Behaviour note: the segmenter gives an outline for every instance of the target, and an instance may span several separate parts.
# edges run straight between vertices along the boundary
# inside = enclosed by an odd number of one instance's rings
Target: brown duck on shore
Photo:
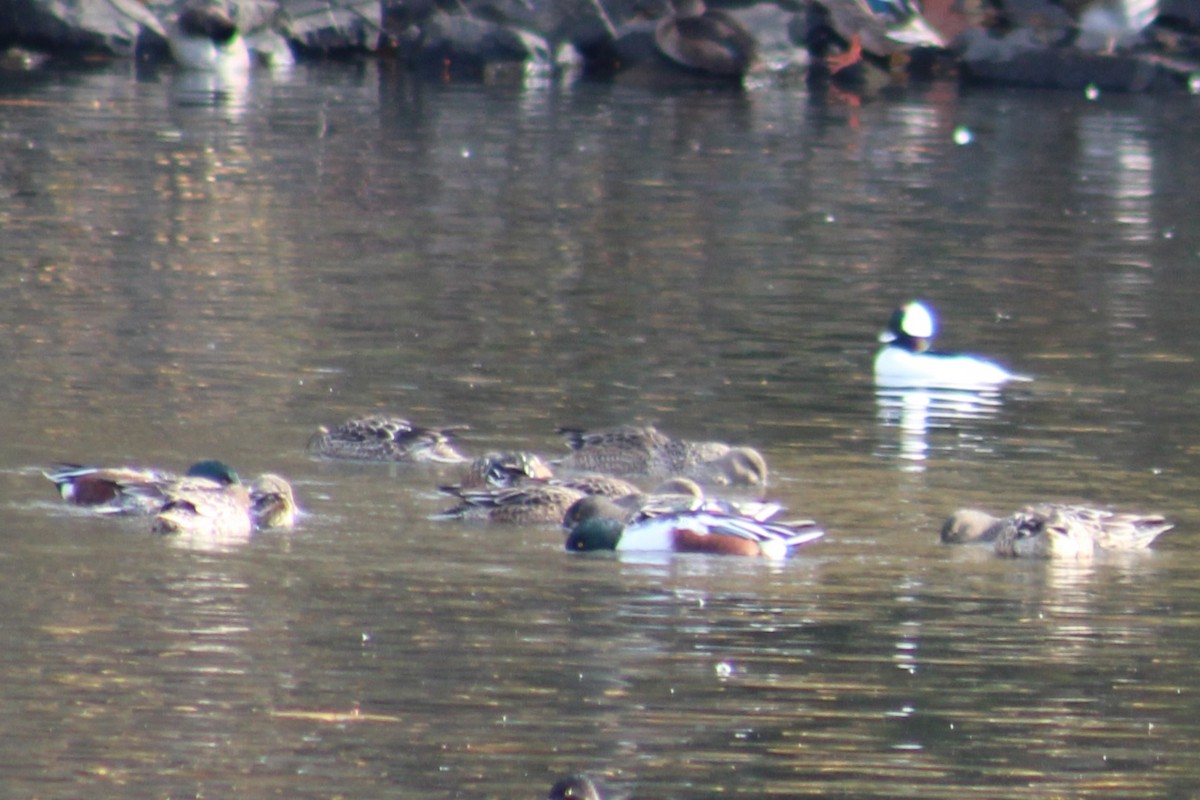
[[[660,19],[655,30],[655,45],[660,54],[673,63],[694,72],[722,78],[741,79],[753,64],[756,53],[756,41],[748,29],[735,17],[726,12],[707,8],[703,0],[672,0],[673,11]]]

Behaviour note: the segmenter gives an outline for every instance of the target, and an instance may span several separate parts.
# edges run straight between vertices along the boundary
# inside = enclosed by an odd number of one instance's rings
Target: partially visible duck
[[[281,476],[271,473],[266,473],[253,480],[249,487],[251,502],[251,514],[255,529],[285,529],[294,527],[297,509],[291,485]]]
[[[220,461],[212,460],[196,463],[182,479],[161,488],[164,501],[152,520],[151,531],[163,534],[181,534],[203,540],[233,542],[248,540],[253,528],[252,505],[251,494],[232,468]]]
[[[455,449],[452,443],[453,434],[466,426],[431,428],[418,426],[404,418],[376,414],[351,419],[331,429],[321,426],[309,441],[309,449],[316,454],[331,458],[374,461],[453,463],[462,463],[468,460]]]
[[[594,495],[583,497],[567,509],[562,521],[563,527],[569,531],[581,522],[596,517],[605,517],[619,521],[625,525],[659,516],[694,511],[708,511],[721,514],[747,517],[763,522],[773,518],[783,508],[778,503],[751,501],[733,501],[705,496],[701,487],[691,479],[673,477],[648,493],[634,492],[618,497]]]
[[[627,524],[607,516],[596,516],[577,523],[568,536],[564,547],[573,552],[605,550],[624,551],[698,553],[751,556],[779,559],[787,558],[797,547],[823,537],[824,531],[809,521],[790,523],[763,522],[747,517],[697,510],[662,515]]]
[[[691,478],[702,483],[724,486],[765,486],[768,475],[767,463],[758,451],[748,447],[735,447],[719,442],[697,442],[672,439],[651,426],[623,426],[606,430],[590,431],[568,428],[560,428],[573,452],[555,463],[566,469],[605,473],[625,477],[645,477],[663,479],[677,476]]]
[[[1137,43],[1145,30],[1156,18],[1159,12],[1159,0],[1091,0],[1080,10],[1077,36],[1074,44],[1080,49],[1096,51],[1111,55],[1122,47]]]
[[[179,474],[154,469],[133,467],[99,467],[74,464],[58,464],[42,472],[46,478],[54,483],[63,500],[76,505],[87,506],[100,513],[125,514],[152,514],[161,503],[161,488],[179,479]],[[130,487],[141,487],[141,491],[130,491]]]
[[[672,0],[672,11],[660,19],[655,28],[655,44],[659,52],[672,63],[694,72],[722,78],[742,78],[755,60],[756,43],[753,35],[737,18],[723,11],[707,9],[703,0]]]
[[[931,310],[920,301],[912,301],[898,309],[892,314],[887,327],[878,338],[885,346],[877,353],[874,364],[875,383],[880,386],[899,388],[931,387],[959,389],[994,388],[1008,381],[1030,379],[1010,372],[995,363],[970,355],[939,352],[931,349],[932,340],[936,334],[936,320]]]
[[[457,505],[437,514],[432,518],[441,520],[460,519],[471,519],[510,524],[523,524],[560,523],[567,509],[586,494],[581,490],[545,481],[521,483],[510,487],[472,489],[457,487],[442,487],[444,491],[457,497],[459,501]]]
[[[524,451],[507,451],[503,452],[491,452],[477,458],[468,465],[459,484],[461,488],[504,487],[515,485],[526,480],[548,480],[553,478],[553,471],[537,454]]]
[[[829,12],[834,30],[847,42],[847,50],[842,54],[826,57],[825,62],[831,73],[836,73],[861,61],[864,51],[878,57],[888,57],[918,47],[944,48],[946,44],[943,38],[923,17],[916,0],[818,0]]]
[[[1085,506],[1046,503],[1026,507],[1007,517],[997,518],[976,509],[961,509],[950,516],[942,527],[941,540],[947,543],[989,542],[997,554],[1010,557],[1061,558],[1088,558],[1098,551],[1123,551],[1145,549],[1161,534],[1173,528],[1173,524],[1157,514],[1121,513]]]
[[[596,782],[584,774],[575,774],[565,777],[554,783],[547,795],[546,800],[604,800],[604,796]]]
[[[192,70],[225,72],[248,71],[251,65],[250,52],[235,20],[220,0],[193,0],[185,5],[168,32],[168,43],[173,57],[181,67]]]

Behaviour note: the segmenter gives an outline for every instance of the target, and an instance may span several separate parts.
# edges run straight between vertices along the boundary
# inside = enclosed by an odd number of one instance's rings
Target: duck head
[[[879,340],[886,344],[898,346],[913,352],[923,352],[929,349],[932,340],[936,333],[936,320],[932,311],[920,301],[912,301],[893,312],[887,327],[879,336]]]

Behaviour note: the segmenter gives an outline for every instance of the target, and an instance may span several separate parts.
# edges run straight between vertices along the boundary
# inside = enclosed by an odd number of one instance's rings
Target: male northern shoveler
[[[1121,513],[1084,506],[1047,503],[1029,506],[1007,517],[997,518],[979,510],[965,509],[957,511],[946,520],[941,533],[942,541],[948,543],[990,542],[996,554],[1011,557],[1062,558],[1089,558],[1097,551],[1127,551],[1147,548],[1158,536],[1175,527],[1162,516],[1155,514]]]
[[[251,492],[241,482],[236,472],[223,462],[212,460],[196,463],[183,478],[160,489],[164,499],[151,524],[152,531],[164,534],[183,534],[212,541],[235,541],[248,540],[253,528]]]
[[[546,800],[604,800],[604,796],[595,781],[583,774],[573,774],[556,781],[548,792]]]
[[[748,29],[735,17],[724,11],[707,9],[703,0],[672,0],[673,10],[660,19],[655,28],[655,43],[658,50],[670,62],[694,72],[721,78],[741,79],[755,61],[756,41]]]
[[[625,477],[648,477],[662,479],[677,476],[691,478],[702,483],[725,486],[765,486],[767,479],[767,465],[762,455],[752,448],[731,446],[718,442],[697,442],[672,439],[651,426],[623,426],[616,428],[591,432],[569,428],[560,428],[573,452],[555,463],[566,469],[609,474]]]
[[[829,12],[832,26],[836,33],[847,42],[847,52],[826,58],[825,62],[831,73],[836,73],[862,60],[863,52],[885,58],[918,47],[944,48],[946,43],[942,36],[924,19],[916,0],[817,0]]]
[[[566,540],[566,549],[570,551],[604,550],[700,553],[753,556],[780,559],[786,558],[796,547],[823,537],[824,532],[811,521],[783,523],[763,522],[747,517],[697,510],[660,515],[626,525],[619,520],[604,515],[585,519],[572,529]]]
[[[454,449],[452,443],[453,433],[467,426],[428,428],[415,425],[406,419],[383,415],[369,415],[349,420],[332,429],[322,427],[309,439],[309,449],[319,455],[332,458],[375,461],[453,463],[462,463],[468,460]]]
[[[778,503],[753,501],[735,501],[705,496],[701,487],[694,481],[684,478],[671,478],[648,493],[635,492],[619,496],[606,496],[590,495],[577,501],[568,508],[563,517],[562,526],[569,531],[581,522],[594,517],[608,517],[627,525],[657,516],[696,511],[708,511],[720,514],[747,517],[764,523],[783,509]]]
[[[185,69],[215,72],[247,72],[251,66],[250,52],[234,18],[221,0],[191,0],[180,12],[175,22],[168,31],[168,44],[175,61]]]
[[[932,312],[924,303],[913,301],[894,311],[886,328],[878,338],[885,345],[877,354],[874,365],[875,382],[878,386],[902,388],[932,387],[971,390],[993,388],[1012,380],[1025,381],[1029,378],[1012,373],[996,364],[971,355],[938,352],[929,348],[936,333],[936,321]]]

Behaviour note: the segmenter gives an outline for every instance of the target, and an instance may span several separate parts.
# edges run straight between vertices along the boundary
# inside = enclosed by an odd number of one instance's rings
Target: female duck
[[[428,428],[416,425],[405,418],[375,414],[351,419],[331,429],[321,426],[308,442],[309,450],[320,456],[339,459],[425,463],[465,463],[469,461],[455,449],[452,442],[454,432],[466,426]]]
[[[1120,513],[1084,506],[1046,503],[1026,507],[1007,517],[997,518],[976,509],[962,509],[954,513],[943,525],[941,536],[944,543],[989,543],[998,555],[1009,557],[1057,558],[1090,558],[1096,551],[1124,551],[1145,549],[1161,534],[1174,526],[1159,514]]]
[[[204,461],[193,465],[182,479],[159,489],[164,500],[151,522],[151,531],[164,534],[181,534],[213,541],[247,541],[255,525],[252,514],[253,502],[250,492],[233,469],[219,461]]]
[[[931,350],[930,345],[936,333],[936,321],[930,309],[919,301],[912,301],[894,312],[885,331],[880,334],[879,340],[885,344],[876,357],[874,365],[875,381],[877,385],[895,388],[911,388],[932,387],[971,390],[994,388],[1010,380],[1029,380],[1029,378],[1015,374],[992,362],[970,355],[945,353]]]
[[[749,70],[755,58],[756,44],[754,37],[741,22],[726,12],[707,9],[703,0],[675,0],[672,4],[674,10],[659,21],[655,30],[655,43],[658,50],[666,59],[693,72],[724,78],[739,79]]]
[[[559,432],[565,435],[572,453],[554,463],[567,470],[597,472],[626,477],[644,477],[662,480],[672,477],[686,477],[705,484],[725,486],[766,486],[768,474],[767,462],[760,453],[750,447],[733,447],[721,442],[697,442],[670,438],[652,426],[622,426],[594,432],[562,427]]]

